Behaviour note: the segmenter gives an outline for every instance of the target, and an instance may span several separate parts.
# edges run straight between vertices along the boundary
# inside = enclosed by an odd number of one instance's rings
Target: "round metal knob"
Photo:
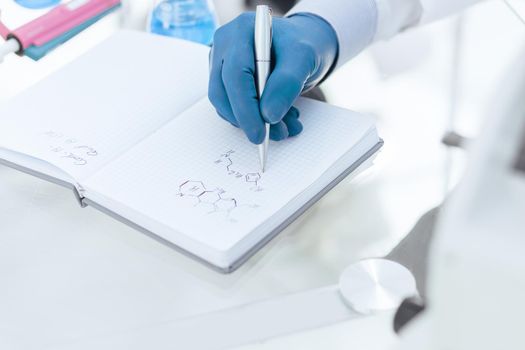
[[[405,298],[417,295],[416,281],[410,271],[398,263],[383,259],[366,259],[358,262],[348,267],[342,274],[339,282],[340,292],[344,299],[353,310],[366,314],[378,311],[397,309]]]

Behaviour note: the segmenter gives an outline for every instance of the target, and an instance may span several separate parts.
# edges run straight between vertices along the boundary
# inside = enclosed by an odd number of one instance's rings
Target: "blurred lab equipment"
[[[61,44],[67,41],[100,19],[120,6],[120,0],[73,0],[62,5],[57,6],[45,14],[37,18],[14,30],[9,30],[0,20],[0,34],[6,41],[0,48],[0,63],[4,56],[10,53],[14,53],[27,56],[37,61],[49,52]]]
[[[156,2],[150,14],[148,25],[148,30],[153,33],[187,40],[207,45],[211,45],[214,33],[217,27],[217,21],[212,2],[208,0],[161,0]]]
[[[357,262],[346,268],[340,278],[339,285],[340,293],[347,304],[354,310],[362,314],[371,314],[375,312],[384,311],[395,309],[400,305],[405,298],[415,297],[418,295],[415,278],[407,268],[393,261],[382,259],[366,259],[361,261]]]
[[[431,245],[428,286],[429,290],[427,303],[431,306],[420,313],[401,333],[403,340],[401,349],[524,349],[525,345],[522,329],[525,322],[525,303],[522,296],[525,291],[525,259],[523,253],[525,238],[523,234],[525,199],[525,103],[523,96],[525,89],[525,70],[522,63],[525,53],[512,65],[508,77],[502,82],[499,95],[494,98],[493,109],[487,113],[488,117],[480,137],[468,143],[470,163],[462,181],[442,210],[437,227],[436,237]]]
[[[15,2],[24,7],[32,9],[40,9],[50,7],[59,4],[61,0],[15,0]]]

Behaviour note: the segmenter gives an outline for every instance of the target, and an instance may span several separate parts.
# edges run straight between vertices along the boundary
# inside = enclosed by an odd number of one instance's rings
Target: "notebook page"
[[[173,118],[205,95],[207,91],[208,65],[208,47],[140,32],[123,31],[113,36],[86,54],[15,98],[0,109],[0,146],[9,149],[43,159],[62,169],[79,181],[88,176]]]
[[[302,112],[302,118],[305,128],[301,136],[281,142],[271,142],[267,172],[262,174],[259,168],[257,147],[249,143],[242,132],[217,117],[208,100],[204,99],[136,146],[82,184],[87,188],[87,198],[94,199],[99,194],[123,207],[184,234],[189,238],[220,251],[227,251],[308,187],[344,155],[360,142],[374,127],[370,118],[324,104],[305,99],[300,100],[297,105]],[[163,232],[165,238],[181,246],[181,241],[174,236]],[[154,232],[157,226],[148,226],[143,223],[137,223]]]

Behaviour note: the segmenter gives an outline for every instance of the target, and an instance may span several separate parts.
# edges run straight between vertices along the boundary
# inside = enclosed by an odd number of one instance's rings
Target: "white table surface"
[[[442,201],[447,176],[446,152],[439,141],[448,124],[451,65],[451,37],[455,21],[448,20],[405,35],[389,43],[376,46],[334,75],[324,86],[331,103],[377,115],[380,132],[386,143],[374,169],[357,180],[342,183],[237,272],[231,275],[220,275],[137,232],[90,208],[81,209],[69,191],[0,165],[0,349],[49,349],[121,331],[136,329],[275,296],[335,284],[344,267],[361,258],[385,255],[410,229],[419,216]],[[475,133],[483,106],[477,102],[489,95],[492,81],[496,81],[505,63],[489,64],[494,55],[493,45],[499,45],[498,55],[510,58],[515,50],[511,40],[500,40],[502,32],[514,39],[523,34],[520,27],[500,4],[486,4],[476,9],[467,17],[466,36],[471,39],[464,56],[478,58],[465,70],[460,107],[462,118],[456,125],[468,133]],[[37,63],[11,55],[0,67],[0,103],[4,101],[87,50],[115,30],[120,22],[113,16],[104,20]],[[302,348],[315,348],[311,339],[334,339],[333,330],[255,345],[254,348],[288,348],[282,344],[301,344]],[[0,0],[5,17],[19,9],[9,0]],[[479,38],[488,17],[502,30],[496,34],[488,30]],[[355,342],[366,349],[366,337]],[[344,324],[333,328],[345,335]],[[377,326],[370,326],[362,335],[369,334]],[[363,327],[372,322],[363,320]],[[25,18],[23,13],[17,19]]]

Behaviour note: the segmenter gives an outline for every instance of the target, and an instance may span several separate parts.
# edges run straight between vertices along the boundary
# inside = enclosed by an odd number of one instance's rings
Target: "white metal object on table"
[[[380,311],[395,310],[405,298],[417,295],[416,281],[411,273],[404,267],[398,263],[382,259],[368,259],[354,263],[342,273],[339,283],[340,292],[347,304],[353,309],[363,314],[369,314]]]

